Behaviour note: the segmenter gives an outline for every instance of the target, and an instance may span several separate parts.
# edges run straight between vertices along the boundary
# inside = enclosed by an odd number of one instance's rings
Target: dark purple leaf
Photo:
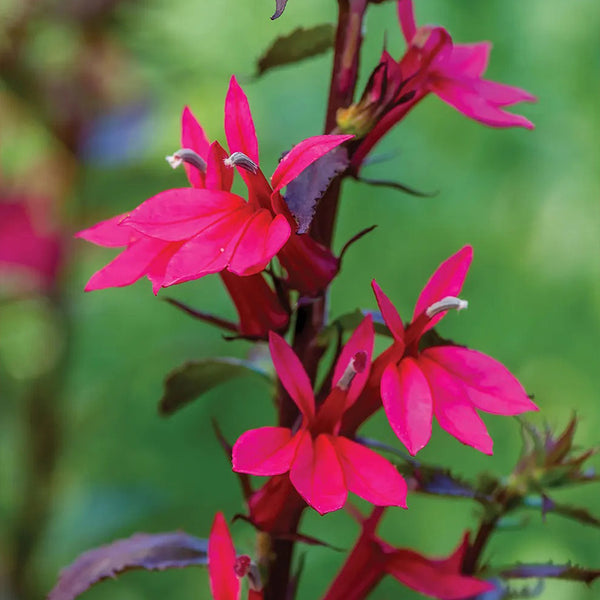
[[[234,358],[210,358],[186,363],[169,374],[164,384],[164,392],[159,404],[159,412],[163,415],[170,415],[211,389],[236,377],[252,373],[258,374],[268,381],[271,381],[270,375],[253,362]]]
[[[345,170],[349,163],[347,150],[343,146],[338,146],[305,169],[301,174],[288,184],[285,199],[288,206],[298,224],[298,233],[305,233],[309,230],[318,202],[324,194],[334,178]]]
[[[307,29],[300,27],[294,30],[290,34],[278,37],[260,58],[257,64],[257,72],[258,76],[273,68],[297,62],[323,53],[332,48],[335,34],[335,27],[331,24],[321,24]]]
[[[102,580],[112,578],[126,571],[135,569],[158,570],[207,565],[207,540],[200,539],[181,532],[158,534],[138,534],[86,552],[61,572],[58,583],[48,596],[48,600],[72,600],[92,586]]]
[[[281,15],[285,9],[288,0],[276,0],[276,8],[275,12],[270,19],[274,20],[281,16]]]
[[[404,184],[398,182],[385,180],[371,179],[355,176],[356,181],[373,186],[385,187],[397,190],[410,195],[423,198],[436,196],[439,192],[423,192]]]
[[[550,563],[544,564],[522,564],[508,568],[504,568],[499,571],[499,575],[505,578],[552,578],[591,583],[600,576],[600,569],[588,569],[568,564],[566,565],[557,565]]]

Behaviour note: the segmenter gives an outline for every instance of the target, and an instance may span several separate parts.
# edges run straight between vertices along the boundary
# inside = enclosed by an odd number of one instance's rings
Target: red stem
[[[337,109],[351,105],[354,95],[358,71],[364,14],[369,0],[338,0],[339,13],[329,97],[325,125],[325,133],[335,128]],[[326,321],[326,300],[327,296],[326,292],[318,297],[303,303],[301,298],[297,315],[293,347],[313,382],[324,350],[316,342],[316,338]],[[264,592],[265,600],[287,600],[290,586],[291,566],[294,544],[292,540],[276,539],[272,546],[275,557],[270,566],[268,580]],[[311,235],[326,246],[331,247],[341,187],[341,179],[337,178],[330,186],[320,203],[311,230]],[[297,413],[290,399],[280,385],[278,400],[280,425],[291,426]],[[290,529],[289,533],[293,535],[297,530],[297,521]]]

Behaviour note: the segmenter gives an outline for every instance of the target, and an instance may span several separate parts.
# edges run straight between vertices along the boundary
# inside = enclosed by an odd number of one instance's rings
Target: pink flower
[[[394,344],[375,360],[369,385],[374,389],[381,376],[380,389],[382,402],[391,427],[413,456],[429,442],[434,413],[442,428],[462,442],[490,455],[494,444],[476,410],[503,415],[515,415],[537,408],[518,381],[501,363],[484,354],[458,345],[438,345],[419,350],[423,335],[441,320],[448,309],[466,308],[466,302],[455,297],[460,293],[472,259],[472,247],[466,246],[441,264],[424,287],[417,301],[411,324],[405,326],[393,305],[374,280],[373,287],[377,301],[385,322],[394,338]]]
[[[189,110],[184,110],[182,138],[185,148],[171,158],[175,163],[184,161],[192,187],[165,191],[147,200],[129,214],[111,219],[79,233],[78,236],[103,246],[125,246],[125,250],[89,280],[86,290],[128,285],[145,275],[152,281],[154,290],[226,270],[238,276],[250,276],[261,272],[276,254],[288,246],[303,248],[304,254],[319,256],[319,249],[314,241],[291,234],[295,222],[278,192],[314,161],[351,136],[318,136],[305,140],[293,148],[279,164],[273,175],[273,190],[258,167],[258,149],[256,136],[246,97],[233,77],[225,102],[225,129],[231,156],[216,142],[209,144],[203,131]],[[237,166],[248,187],[248,200],[231,192],[233,166]],[[337,270],[337,260],[331,255],[327,284]],[[282,254],[282,265],[287,267]]]
[[[308,504],[322,514],[339,509],[345,504],[348,490],[377,505],[397,505],[405,507],[406,484],[392,464],[371,450],[345,437],[338,435],[341,419],[346,408],[356,400],[366,382],[373,345],[373,329],[369,316],[358,327],[344,348],[336,364],[331,392],[317,411],[315,407],[315,400],[308,376],[298,358],[284,340],[276,334],[270,333],[270,350],[276,370],[282,383],[301,413],[301,423],[292,430],[284,427],[265,427],[245,432],[233,446],[233,470],[237,472],[267,476],[289,473],[291,483]]]
[[[385,110],[379,106],[376,121],[371,121],[370,131],[353,155],[352,164],[357,169],[368,153],[387,131],[407,114],[409,110],[431,92],[468,117],[492,127],[523,127],[531,129],[535,126],[525,117],[506,112],[504,108],[525,101],[536,101],[535,96],[519,88],[484,79],[492,43],[454,44],[449,33],[442,27],[425,26],[416,28],[412,0],[398,0],[397,8],[400,23],[407,45],[406,52],[397,65],[385,50],[378,68],[384,67],[385,85],[380,84],[378,88],[388,92],[382,100]],[[396,90],[395,102],[390,102],[389,90]],[[342,120],[351,116],[342,112]]]
[[[215,516],[211,530],[208,545],[208,567],[211,592],[214,600],[239,600],[241,591],[240,578],[247,575],[249,580],[249,591],[248,596],[249,600],[259,600],[263,598],[262,591],[255,589],[261,586],[253,577],[250,558],[245,555],[237,557],[233,543],[223,514],[219,512]]]
[[[39,210],[36,214],[32,208],[32,203],[23,198],[9,198],[0,202],[0,272],[7,280],[10,275],[11,282],[20,290],[50,291],[55,284],[61,257],[61,240],[57,232],[50,227],[44,214]]]
[[[468,532],[457,548],[448,558],[432,559],[409,549],[396,549],[376,536],[376,529],[383,513],[383,508],[375,508],[369,519],[360,517],[362,532],[355,546],[325,596],[323,600],[361,600],[367,597],[369,593],[385,575],[390,575],[406,586],[422,594],[442,600],[458,600],[471,598],[495,588],[492,584],[461,573],[462,561],[469,544]]]

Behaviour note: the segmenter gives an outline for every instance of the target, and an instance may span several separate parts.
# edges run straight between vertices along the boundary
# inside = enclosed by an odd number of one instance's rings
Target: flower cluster
[[[209,139],[191,111],[185,107],[182,117],[181,148],[168,158],[173,168],[183,164],[191,187],[167,190],[148,199],[133,210],[83,230],[78,236],[96,244],[125,248],[114,260],[92,276],[85,290],[128,285],[147,275],[155,293],[166,287],[219,273],[238,311],[240,336],[267,340],[277,380],[279,423],[243,432],[231,448],[232,469],[244,482],[249,521],[273,543],[303,539],[297,530],[302,512],[310,507],[322,515],[345,507],[358,514],[347,502],[349,491],[376,507],[369,518],[358,516],[362,532],[324,599],[362,600],[386,574],[420,593],[447,600],[473,597],[494,587],[465,568],[466,554],[471,548],[468,533],[448,559],[430,559],[413,550],[392,547],[374,534],[386,507],[407,507],[407,484],[394,463],[379,454],[356,433],[370,416],[382,409],[399,440],[413,456],[430,442],[434,415],[441,428],[462,443],[490,455],[494,444],[478,412],[512,416],[537,409],[519,382],[503,364],[480,352],[443,339],[434,330],[449,310],[464,310],[468,303],[459,297],[474,253],[467,245],[441,263],[419,294],[411,320],[405,324],[394,305],[373,279],[372,286],[379,310],[377,331],[391,345],[375,357],[374,313],[368,312],[356,327],[340,327],[334,350],[328,355],[319,337],[327,328],[326,291],[340,269],[340,260],[309,233],[301,234],[282,191],[302,174],[312,176],[328,153],[343,145],[347,163],[325,179],[338,179],[323,196],[302,199],[309,203],[324,202],[326,211],[337,205],[340,183],[345,176],[355,175],[373,146],[430,92],[472,119],[494,127],[534,127],[526,118],[506,112],[505,107],[535,98],[523,90],[484,79],[491,44],[456,45],[444,27],[416,27],[411,0],[397,0],[398,17],[407,48],[398,62],[385,50],[359,102],[337,106],[337,126],[328,134],[304,139],[283,156],[269,180],[261,170],[257,138],[246,95],[233,77],[225,101],[225,132],[228,149]],[[208,557],[212,596],[217,600],[239,600],[241,577],[250,579],[249,598],[262,598],[262,585],[250,557],[237,556],[223,515],[218,512],[209,538]],[[231,191],[236,170],[248,190],[245,198]],[[268,550],[258,561],[267,570],[277,563]],[[270,478],[255,491],[249,475]],[[291,346],[282,336],[293,322]]]

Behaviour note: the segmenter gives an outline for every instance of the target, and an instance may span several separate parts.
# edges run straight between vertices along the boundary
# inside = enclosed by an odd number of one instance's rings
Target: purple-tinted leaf
[[[392,189],[414,196],[424,198],[436,196],[439,192],[423,192],[402,183],[393,181],[366,178],[355,176],[356,181],[377,187],[386,187]]]
[[[573,506],[568,504],[561,504],[554,501],[547,496],[543,494],[540,496],[526,496],[523,500],[523,505],[528,508],[541,508],[543,516],[552,513],[576,520],[587,525],[591,525],[595,527],[600,527],[600,519],[591,513],[585,508]]]
[[[288,207],[292,213],[298,224],[298,233],[305,233],[309,230],[318,202],[324,194],[334,178],[345,170],[349,163],[347,150],[340,146],[331,151],[307,167],[301,174],[288,184],[285,199]]]
[[[505,568],[499,570],[499,575],[504,578],[551,578],[585,582],[589,584],[600,576],[600,569],[588,569],[569,564],[563,565],[556,565],[549,562],[544,564],[520,564],[513,567]]]
[[[164,384],[164,392],[159,404],[159,412],[163,415],[170,415],[211,389],[233,378],[251,373],[255,373],[270,382],[272,377],[254,362],[228,357],[229,358],[211,358],[186,363],[169,374]]]
[[[272,68],[294,63],[324,53],[332,47],[336,30],[332,24],[321,24],[307,29],[300,27],[285,36],[278,36],[257,62],[257,76],[261,75]]]
[[[207,565],[207,540],[200,539],[181,532],[158,534],[138,534],[86,552],[61,572],[58,583],[50,593],[47,600],[72,600],[92,586],[102,580],[114,577],[123,572],[134,569],[159,570]]]
[[[271,16],[271,20],[274,20],[281,16],[281,15],[285,9],[288,0],[276,0],[276,8],[275,13]]]

